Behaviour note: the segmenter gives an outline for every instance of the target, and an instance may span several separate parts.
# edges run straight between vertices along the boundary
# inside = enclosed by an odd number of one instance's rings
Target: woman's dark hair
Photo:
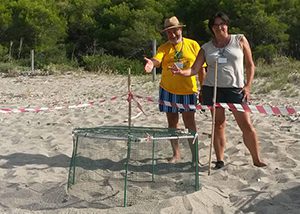
[[[229,19],[229,18],[225,13],[221,12],[217,12],[216,14],[212,16],[209,20],[208,26],[210,30],[212,33],[213,34],[214,34],[212,29],[216,18],[219,18],[223,20],[226,25],[229,25],[230,20]]]

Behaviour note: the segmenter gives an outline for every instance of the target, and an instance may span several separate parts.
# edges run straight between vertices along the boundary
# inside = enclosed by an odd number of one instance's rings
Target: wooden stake
[[[132,108],[131,103],[132,105],[131,100],[132,102],[131,97],[131,70],[132,69],[128,68],[128,97],[129,95],[128,99],[129,97],[128,102],[129,102],[128,115],[128,126],[131,127],[131,120]]]
[[[209,160],[208,175],[210,175],[211,168],[211,164],[212,148],[214,140],[215,130],[215,118],[216,112],[215,114],[216,109],[216,105],[217,88],[217,75],[218,59],[217,59],[215,63],[214,78],[214,92],[213,97],[212,114],[212,126],[211,139],[209,155]]]

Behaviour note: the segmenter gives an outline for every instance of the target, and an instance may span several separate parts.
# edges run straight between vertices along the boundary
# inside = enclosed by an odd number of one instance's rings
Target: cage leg
[[[75,180],[76,168],[76,160],[77,156],[78,142],[78,138],[80,137],[76,136],[75,145],[74,161],[73,168],[73,178],[72,183],[75,184]]]
[[[130,158],[131,148],[131,139],[132,138],[128,137],[127,148],[127,156],[125,164],[125,174],[124,189],[124,207],[127,207],[127,188],[128,172],[128,166]]]
[[[154,182],[155,173],[156,167],[155,152],[155,140],[152,140],[152,182]]]
[[[194,135],[195,154],[195,190],[198,191],[199,189],[199,163],[198,165],[199,161],[199,155],[198,146],[199,148],[198,142],[199,144],[198,139],[198,135],[196,132]]]
[[[75,134],[73,134],[73,150],[71,159],[69,169],[68,184],[67,189],[68,189],[72,186],[70,185],[74,185],[75,181],[75,177],[76,161],[77,150],[78,142],[78,136]]]

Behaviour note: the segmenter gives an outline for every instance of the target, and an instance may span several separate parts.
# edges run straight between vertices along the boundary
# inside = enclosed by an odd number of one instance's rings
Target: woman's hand
[[[242,90],[241,92],[244,92],[244,95],[243,100],[247,102],[251,101],[250,100],[250,86],[245,85]]]
[[[182,74],[182,71],[176,64],[175,62],[173,65],[168,67],[174,75],[177,74]]]
[[[145,67],[144,65],[144,70],[148,73],[149,73],[153,70],[154,66],[154,64],[152,60],[148,58],[144,57],[144,58],[146,62]]]

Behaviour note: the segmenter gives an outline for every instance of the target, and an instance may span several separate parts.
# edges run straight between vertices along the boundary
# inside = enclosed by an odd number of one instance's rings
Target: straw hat
[[[176,16],[172,16],[172,17],[165,19],[164,25],[164,29],[160,32],[164,32],[170,29],[182,27],[185,27],[185,25],[181,24],[177,18]]]

